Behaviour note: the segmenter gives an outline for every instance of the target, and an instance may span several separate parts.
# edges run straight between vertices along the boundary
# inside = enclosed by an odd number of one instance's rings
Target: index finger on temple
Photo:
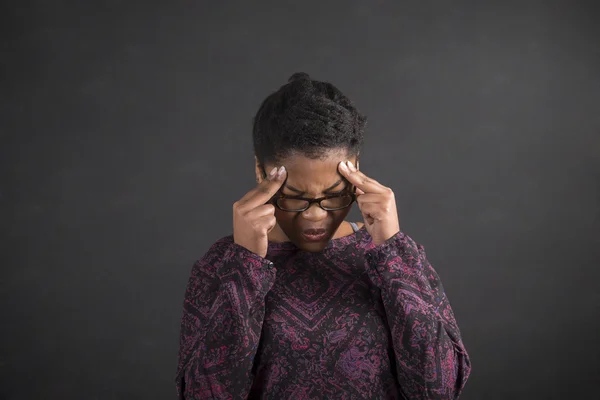
[[[284,183],[287,173],[285,167],[281,166],[277,171],[273,177],[268,176],[259,184],[242,198],[241,202],[245,203],[254,208],[264,204],[274,196]],[[277,176],[281,170],[280,178]]]
[[[384,187],[375,180],[366,176],[365,174],[358,170],[354,171],[347,168],[349,167],[344,168],[346,162],[340,162],[339,169],[343,176],[351,183],[357,187],[357,188],[366,193],[377,193],[383,191]]]

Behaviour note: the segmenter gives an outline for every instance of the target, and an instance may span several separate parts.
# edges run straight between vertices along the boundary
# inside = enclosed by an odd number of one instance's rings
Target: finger
[[[256,220],[255,220],[254,224],[260,231],[265,233],[266,234],[267,234],[275,227],[276,223],[276,217],[273,215],[264,215],[266,216],[261,217]]]
[[[386,199],[381,196],[381,194],[369,193],[365,194],[364,194],[357,197],[357,202],[360,204],[369,203],[382,204],[386,202]]]
[[[388,217],[385,211],[378,204],[372,203],[367,203],[362,205],[361,205],[360,209],[363,216],[367,216],[374,219],[375,220],[382,220]]]
[[[274,213],[275,207],[271,204],[264,204],[249,211],[247,215],[249,220],[255,219],[259,219],[263,217],[273,215],[274,217]]]
[[[352,170],[353,166],[349,168],[344,161],[339,163],[338,168],[340,172],[348,181],[354,185],[364,193],[383,193],[388,189],[382,185],[374,179],[368,177],[360,171],[354,168],[354,171]],[[350,165],[352,163],[348,162]]]
[[[255,208],[264,204],[274,196],[284,183],[287,173],[287,172],[283,166],[281,166],[274,176],[270,174],[258,185],[239,200],[239,205],[250,208]]]

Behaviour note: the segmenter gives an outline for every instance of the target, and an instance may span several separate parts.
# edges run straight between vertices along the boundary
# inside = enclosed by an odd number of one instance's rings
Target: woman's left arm
[[[369,277],[374,284],[379,287],[392,338],[395,356],[397,376],[401,391],[406,399],[458,399],[471,370],[471,363],[463,344],[453,312],[438,275],[426,258],[424,248],[416,243],[400,229],[394,192],[390,188],[367,176],[349,162],[339,162],[338,170],[347,180],[356,187],[357,201],[374,247],[366,250]]]
[[[471,369],[471,362],[462,341],[460,332],[449,301],[444,291],[440,278],[427,259],[424,248],[403,232],[400,231],[384,242],[367,250],[365,254],[368,266],[367,271],[370,279],[381,291],[381,295],[391,333],[400,388],[407,399],[457,399],[465,385]]]

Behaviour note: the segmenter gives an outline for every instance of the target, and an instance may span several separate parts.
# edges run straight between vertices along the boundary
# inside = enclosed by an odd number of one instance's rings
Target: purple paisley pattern
[[[234,243],[231,235],[217,241],[202,258],[194,264],[185,295],[176,383],[179,399],[401,399],[458,399],[470,373],[471,364],[452,310],[437,273],[427,260],[424,248],[401,231],[377,247],[364,227],[352,235],[331,240],[326,249],[319,253],[304,252],[290,242],[269,244],[267,256],[263,258]]]

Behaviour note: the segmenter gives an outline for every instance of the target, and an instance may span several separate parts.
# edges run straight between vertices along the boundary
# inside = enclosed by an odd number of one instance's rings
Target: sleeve
[[[176,378],[176,389],[179,399],[246,399],[251,386],[253,378],[252,372],[253,362],[260,338],[265,310],[265,298],[274,283],[276,271],[272,262],[233,242],[229,243],[217,242],[202,258],[194,264],[186,289],[181,322],[179,356]]]
[[[368,264],[367,273],[371,281],[379,288],[390,330],[395,356],[397,376],[401,391],[406,399],[458,399],[470,373],[471,367],[470,359],[462,342],[461,335],[450,304],[438,275],[426,258],[424,247],[416,243],[407,235],[401,231],[385,242],[366,250],[365,255]]]

